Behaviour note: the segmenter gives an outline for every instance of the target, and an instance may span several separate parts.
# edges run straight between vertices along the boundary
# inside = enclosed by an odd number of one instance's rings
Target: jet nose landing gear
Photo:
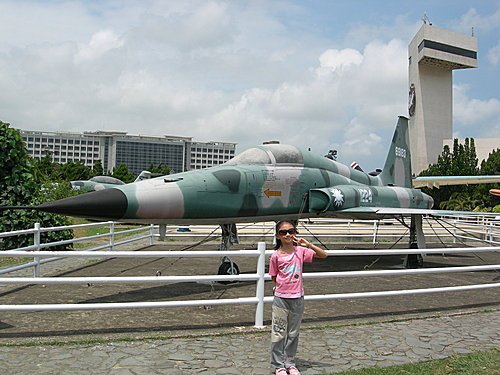
[[[410,232],[410,249],[425,249],[426,247],[422,224],[422,215],[417,215],[413,214],[415,215],[411,215]],[[412,269],[419,268],[423,268],[424,264],[424,260],[422,254],[407,254],[403,264],[405,268]]]
[[[219,249],[223,251],[229,250],[230,246],[234,244],[239,244],[239,239],[237,233],[237,228],[235,224],[221,224],[222,234],[222,238],[221,243]],[[218,275],[239,275],[240,271],[238,265],[234,262],[229,258],[229,257],[225,256],[221,259],[221,263],[218,270]],[[236,281],[220,281],[221,284],[230,284]]]
[[[227,257],[223,257],[222,260],[221,264],[219,267],[218,271],[218,275],[239,275],[240,271],[238,265],[231,260],[231,259]],[[221,284],[228,284],[236,282],[237,281],[220,281]]]

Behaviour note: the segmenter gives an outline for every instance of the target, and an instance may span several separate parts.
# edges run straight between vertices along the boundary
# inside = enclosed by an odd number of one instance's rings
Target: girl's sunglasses
[[[297,230],[293,228],[286,230],[279,230],[278,233],[279,235],[284,236],[288,233],[288,234],[293,235],[297,234],[299,232],[295,231]]]

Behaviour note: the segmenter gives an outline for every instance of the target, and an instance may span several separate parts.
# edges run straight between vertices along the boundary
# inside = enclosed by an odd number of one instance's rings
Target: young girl
[[[302,270],[304,262],[312,262],[313,258],[326,258],[327,254],[324,250],[302,238],[296,237],[298,233],[294,224],[289,221],[279,221],[276,226],[276,251],[272,254],[269,264],[269,274],[275,283],[274,298],[272,309],[271,364],[275,369],[275,375],[301,375],[295,365],[294,358],[297,350],[300,326],[304,309],[304,292],[302,280]]]

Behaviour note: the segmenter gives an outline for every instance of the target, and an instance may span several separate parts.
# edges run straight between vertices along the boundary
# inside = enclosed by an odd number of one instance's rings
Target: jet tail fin
[[[395,130],[383,170],[382,171],[379,176],[383,184],[411,188],[412,186],[411,159],[409,134],[408,123],[408,118],[400,116]]]
[[[143,170],[137,177],[134,181],[135,182],[141,181],[146,179],[150,179],[152,176],[151,172],[147,171],[148,170]]]

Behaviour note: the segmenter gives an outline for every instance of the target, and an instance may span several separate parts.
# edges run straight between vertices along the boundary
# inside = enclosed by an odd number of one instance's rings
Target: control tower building
[[[409,124],[413,173],[416,175],[426,168],[431,164],[435,163],[443,148],[443,140],[452,139],[452,107],[453,103],[452,92],[452,71],[456,69],[474,68],[478,66],[477,59],[477,37],[464,35],[438,28],[427,22],[425,22],[410,43],[409,48]]]

